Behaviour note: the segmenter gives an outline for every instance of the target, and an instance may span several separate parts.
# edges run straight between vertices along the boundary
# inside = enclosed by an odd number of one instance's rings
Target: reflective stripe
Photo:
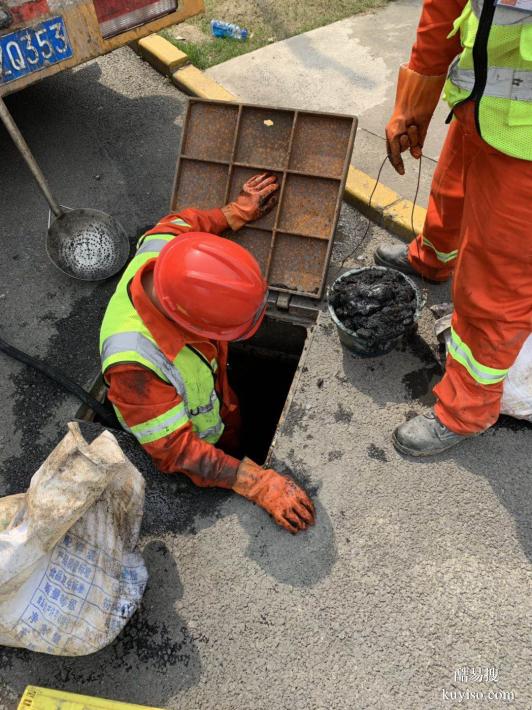
[[[455,259],[458,255],[458,249],[448,253],[439,252],[431,242],[423,234],[423,245],[433,250],[437,257],[439,261],[443,263],[447,263]]]
[[[136,255],[149,252],[159,253],[169,241],[171,241],[178,235],[174,234],[144,234],[139,239],[137,243],[137,250]],[[179,218],[171,221],[170,223],[187,228],[191,228],[191,225]]]
[[[105,363],[111,356],[130,351],[134,351],[147,360],[163,373],[166,378],[173,384],[179,395],[184,401],[188,413],[188,401],[186,389],[182,376],[178,369],[167,359],[153,342],[140,333],[134,332],[123,332],[108,337],[104,342],[102,346],[102,367],[105,371]]]
[[[121,353],[125,351],[135,351],[147,359],[158,365],[162,355],[156,345],[142,334],[134,331],[118,333],[109,337],[103,342],[101,356],[103,362],[113,355]]]
[[[144,241],[138,249],[135,255],[137,255],[149,252],[156,253],[160,253],[170,240],[156,239],[152,239],[154,240]]]
[[[141,248],[147,244],[161,241],[165,244],[172,240],[177,236],[174,234],[157,233],[153,234],[144,234],[138,239],[137,244],[137,251],[137,256]]]
[[[107,360],[113,356],[127,352],[136,352],[157,368],[172,384],[183,401],[188,416],[192,417],[211,412],[219,398],[214,388],[212,391],[209,402],[190,411],[188,403],[188,398],[185,384],[179,369],[168,360],[153,342],[140,333],[134,332],[123,332],[108,337],[103,343],[101,356],[102,362],[102,368],[105,372]]]
[[[218,437],[222,433],[224,429],[224,425],[221,420],[217,425],[201,432],[202,433],[198,433],[199,438],[204,439],[214,436]]]
[[[525,10],[511,6],[505,7],[502,5],[498,4],[495,13],[493,21],[493,26],[503,26],[525,24],[532,22],[532,15],[529,10]],[[471,0],[472,7],[477,19],[480,19],[484,2],[484,0]]]
[[[102,368],[105,374],[106,366],[106,362],[113,356],[130,352],[136,353],[153,365],[165,375],[169,379],[166,372],[168,368],[168,361],[162,354],[155,344],[144,335],[135,331],[129,332],[118,333],[107,338],[102,345],[101,352]],[[182,396],[181,392],[177,392]]]
[[[178,226],[182,226],[190,229],[191,225],[187,223],[182,219],[180,218],[175,218],[177,219],[171,220],[171,223],[176,225]]]
[[[209,404],[195,408],[190,411],[190,416],[196,416],[200,414],[204,414],[212,411],[218,399],[218,396],[215,390],[212,390],[211,396]]]
[[[475,359],[470,348],[462,341],[454,329],[451,327],[451,338],[449,344],[449,354],[458,362],[463,365],[474,380],[483,385],[492,385],[502,382],[508,374],[509,369],[497,369],[488,367],[482,364]]]
[[[115,404],[113,404],[113,408],[117,417],[117,418],[123,429],[125,429],[127,432],[131,433],[131,429],[129,427],[126,423],[118,408]]]
[[[164,358],[165,373],[167,377],[173,385],[178,393],[184,401],[189,416],[192,416],[189,410],[188,397],[184,380],[179,369],[167,360],[161,353],[160,355]]]
[[[159,417],[131,428],[127,425],[117,407],[113,405],[118,419],[122,427],[137,438],[141,444],[145,443],[149,443],[163,437],[187,424],[190,420],[183,410],[182,413],[182,419],[179,418],[178,407],[184,408],[184,403],[182,403],[172,410]],[[196,434],[203,440],[213,437],[217,440],[224,430],[225,426],[221,419],[216,425],[201,432],[198,432],[192,420],[193,428]],[[142,426],[146,428],[158,419],[162,419],[175,410],[176,413],[171,422],[167,422],[151,432],[142,430]],[[163,430],[175,420],[175,425],[167,431]]]
[[[129,429],[142,445],[161,439],[186,425],[190,421],[186,413],[184,402],[180,404],[164,413],[164,414],[140,424],[134,426]]]
[[[502,98],[511,100],[532,101],[532,71],[519,70],[503,67],[489,67],[488,74],[484,95],[496,98]],[[449,72],[449,78],[455,85],[464,90],[472,92],[475,82],[475,72],[471,69],[463,69],[458,66],[459,56],[451,66]]]

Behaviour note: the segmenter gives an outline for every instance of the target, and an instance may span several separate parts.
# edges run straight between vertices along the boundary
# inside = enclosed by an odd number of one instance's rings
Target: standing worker
[[[401,153],[409,149],[414,158],[420,159],[428,126],[445,83],[445,96],[452,109],[453,118],[433,180],[427,216],[423,231],[409,246],[383,246],[376,251],[376,263],[410,274],[421,274],[430,281],[443,282],[454,273],[452,334],[445,375],[433,391],[438,399],[432,413],[415,417],[394,430],[394,444],[400,452],[416,456],[435,455],[494,425],[499,415],[504,379],[532,329],[532,0],[425,0],[409,64],[400,67],[395,108],[386,130],[389,158],[399,174],[405,174]]]
[[[277,178],[262,174],[246,182],[237,200],[220,209],[204,211],[189,209],[165,217],[139,240],[136,254],[123,275],[108,305],[101,328],[100,347],[103,374],[109,387],[109,397],[122,426],[134,435],[162,473],[185,473],[197,486],[228,488],[263,507],[277,523],[294,534],[314,523],[314,507],[308,496],[291,478],[261,467],[245,457],[241,462],[231,455],[238,447],[239,416],[237,399],[228,382],[227,370],[228,342],[250,338],[259,328],[267,307],[268,287],[253,256],[243,247],[218,235],[229,228],[237,230],[269,211],[276,202]]]

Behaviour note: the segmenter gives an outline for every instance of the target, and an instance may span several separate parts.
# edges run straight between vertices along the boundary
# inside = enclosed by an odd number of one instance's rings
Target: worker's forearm
[[[226,218],[221,208],[217,208],[208,210],[184,209],[181,214],[187,222],[191,222],[194,226],[191,231],[207,232],[213,234],[220,234],[229,228]]]
[[[177,235],[192,232],[205,232],[213,234],[220,234],[229,228],[229,226],[222,210],[223,209],[200,210],[192,208],[187,208],[179,212],[166,215],[150,230],[145,234],[160,234],[164,233]]]
[[[420,74],[435,76],[445,74],[451,62],[462,51],[458,33],[449,39],[448,36],[453,29],[453,23],[461,14],[466,4],[466,0],[424,0],[423,6],[415,43],[412,50],[408,67]]]
[[[197,485],[230,488],[235,479],[239,461],[201,439],[194,433],[190,421],[181,427],[178,421],[174,430],[151,442],[140,442],[159,470],[168,473],[184,472],[191,477]],[[131,430],[139,437],[139,427],[143,429],[156,418],[163,417],[180,405],[182,401],[171,384],[164,382],[151,372],[140,366],[132,364],[122,364],[113,366],[107,373],[109,388],[108,397],[118,410],[122,419]]]
[[[143,446],[159,470],[165,473],[184,473],[197,485],[203,487],[209,487],[232,488],[237,472],[240,461],[224,452],[213,445],[203,441],[193,432],[190,427],[163,439]]]

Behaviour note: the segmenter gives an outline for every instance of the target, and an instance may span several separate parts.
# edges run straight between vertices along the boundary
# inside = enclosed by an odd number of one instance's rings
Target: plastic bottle
[[[213,36],[221,38],[228,37],[243,41],[248,39],[249,34],[247,29],[241,28],[237,25],[217,20],[211,20],[211,31]]]

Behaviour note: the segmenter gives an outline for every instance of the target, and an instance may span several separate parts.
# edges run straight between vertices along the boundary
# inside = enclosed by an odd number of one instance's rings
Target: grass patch
[[[268,41],[263,41],[255,36],[251,39],[244,43],[229,39],[222,39],[216,38],[198,43],[189,42],[175,39],[167,30],[163,30],[160,34],[170,41],[182,51],[186,53],[192,63],[198,68],[203,70],[264,46]]]
[[[199,17],[193,18],[186,23],[162,30],[161,34],[189,56],[192,63],[200,69],[204,69],[257,49],[269,44],[325,25],[361,12],[384,6],[390,0],[319,0],[205,0],[206,13]],[[210,25],[211,19],[219,19],[237,24],[248,29],[252,36],[245,42],[228,39],[211,38]]]

